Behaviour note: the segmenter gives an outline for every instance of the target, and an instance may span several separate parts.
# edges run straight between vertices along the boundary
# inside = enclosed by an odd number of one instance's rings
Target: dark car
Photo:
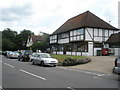
[[[113,69],[113,73],[118,74],[120,75],[120,56],[116,58],[115,61],[115,67]]]
[[[22,61],[20,60],[25,61],[29,61],[30,57],[30,56],[32,53],[32,51],[30,50],[21,50],[23,51],[19,52],[18,61]]]

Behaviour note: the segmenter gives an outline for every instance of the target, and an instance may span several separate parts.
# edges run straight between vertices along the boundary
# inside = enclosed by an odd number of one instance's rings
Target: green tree
[[[3,51],[7,50],[12,51],[12,50],[16,50],[16,44],[12,42],[10,42],[12,41],[6,38],[3,38],[2,41],[2,49]]]
[[[33,51],[40,50],[43,52],[44,52],[48,49],[46,48],[49,48],[49,34],[45,33],[42,34],[44,35],[42,35],[44,39],[44,41],[38,42],[35,43],[31,46]]]
[[[9,28],[7,28],[3,30],[2,33],[2,50],[17,50],[15,42],[17,33],[16,31],[13,31]]]
[[[33,51],[40,50],[43,52],[45,52],[47,47],[47,46],[46,42],[42,41],[41,42],[37,42],[32,45],[32,49]]]
[[[26,49],[26,44],[28,37],[28,36],[33,35],[35,34],[29,30],[24,29],[24,30],[20,32],[21,33],[17,35],[16,38],[16,43],[18,47],[18,49]]]
[[[14,42],[16,37],[17,33],[16,31],[13,31],[9,28],[5,29],[4,29],[2,33],[2,40],[4,38],[8,39],[13,42]]]
[[[26,49],[26,43],[28,36],[35,34],[29,30],[24,29],[24,30],[19,33],[21,34],[19,34],[15,31],[14,31],[9,28],[7,28],[3,30],[2,33],[2,49],[5,50],[15,50],[22,49]]]

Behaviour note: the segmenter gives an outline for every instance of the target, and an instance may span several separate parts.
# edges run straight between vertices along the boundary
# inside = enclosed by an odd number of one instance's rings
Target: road
[[[118,77],[117,75],[107,74],[97,72],[93,72],[85,70],[72,69],[58,66],[56,67],[44,67],[37,65],[31,65],[31,63],[29,62],[25,62],[17,61],[17,59],[9,59],[5,57],[2,56],[2,87],[5,88],[65,88],[69,90],[77,90],[74,88],[118,88],[120,83],[119,82]]]

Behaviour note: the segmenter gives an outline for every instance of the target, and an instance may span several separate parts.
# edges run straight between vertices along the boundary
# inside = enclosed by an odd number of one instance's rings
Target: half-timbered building
[[[113,55],[118,56],[120,56],[120,31],[119,33],[113,34],[110,36],[106,42],[106,44],[109,44],[107,45],[109,49],[110,49],[113,54]]]
[[[55,54],[60,54],[75,55],[79,55],[92,56],[97,55],[97,50],[101,50],[101,48],[103,48],[105,42],[109,37],[111,34],[116,33],[117,33],[118,29],[112,26],[95,15],[89,11],[87,11],[83,13],[68,20],[54,32],[50,35],[50,45],[51,51]]]

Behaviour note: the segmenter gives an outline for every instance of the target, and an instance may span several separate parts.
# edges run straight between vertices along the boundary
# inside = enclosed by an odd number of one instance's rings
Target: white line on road
[[[105,74],[96,73],[85,71],[74,69],[67,68],[61,67],[57,67],[60,68],[67,70],[75,71],[85,73],[94,75],[101,76],[105,76]]]
[[[33,76],[39,78],[43,80],[47,80],[46,79],[40,76],[34,74],[21,69],[19,69],[20,71]]]
[[[10,67],[15,68],[15,67],[9,64],[5,63],[4,64]]]
[[[66,87],[71,90],[75,90],[75,89],[71,87]]]

